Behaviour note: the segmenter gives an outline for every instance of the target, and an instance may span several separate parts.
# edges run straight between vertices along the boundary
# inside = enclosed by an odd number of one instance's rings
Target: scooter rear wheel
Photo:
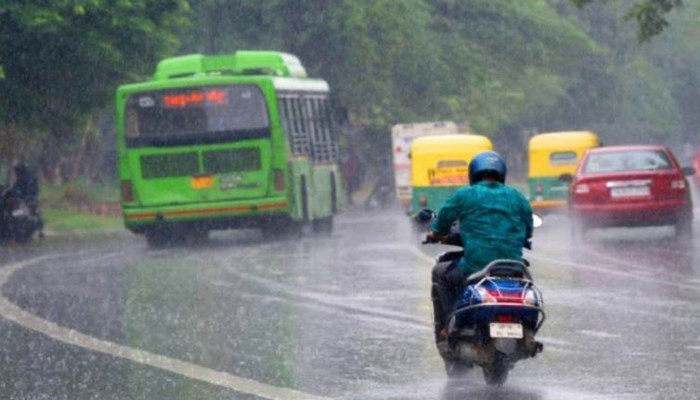
[[[471,367],[460,360],[444,360],[446,373],[449,378],[459,378],[465,375]]]
[[[503,385],[506,381],[508,376],[509,367],[505,356],[501,353],[497,352],[494,359],[492,365],[483,367],[483,372],[484,378],[487,384],[493,386],[499,386]]]

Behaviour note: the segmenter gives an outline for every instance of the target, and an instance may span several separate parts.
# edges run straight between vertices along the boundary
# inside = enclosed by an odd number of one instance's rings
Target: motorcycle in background
[[[542,294],[535,285],[528,269],[529,263],[525,260],[504,260],[493,261],[483,269],[467,277],[447,317],[447,340],[438,343],[438,350],[445,364],[446,371],[449,378],[461,376],[475,366],[482,367],[485,382],[490,385],[501,385],[505,383],[510,369],[520,360],[534,357],[543,350],[543,344],[536,340],[535,336],[545,320]],[[454,251],[444,253],[437,257],[436,263],[450,263],[463,257],[463,251]],[[445,244],[461,246],[461,241],[458,234],[451,234]],[[540,226],[542,221],[539,217],[535,217],[535,225]],[[428,219],[429,210],[423,214],[424,220]],[[425,240],[424,244],[436,242]],[[434,292],[432,301],[436,301]]]
[[[43,221],[39,209],[39,204],[38,199],[26,199],[0,186],[2,203],[0,219],[0,241],[13,241],[17,243],[24,244],[30,242],[34,234],[38,233],[40,237],[43,237]]]

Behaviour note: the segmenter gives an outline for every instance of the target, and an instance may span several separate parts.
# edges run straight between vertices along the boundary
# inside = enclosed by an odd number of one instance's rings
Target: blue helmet
[[[487,175],[491,175],[498,181],[505,184],[505,180],[507,171],[506,165],[502,157],[496,151],[483,151],[485,152],[478,153],[471,161],[469,165],[469,180],[471,185],[475,184],[482,180]]]

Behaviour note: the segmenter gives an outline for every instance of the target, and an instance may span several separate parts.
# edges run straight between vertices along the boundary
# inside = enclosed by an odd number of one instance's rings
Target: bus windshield
[[[125,133],[127,146],[132,147],[155,145],[182,145],[212,143],[264,137],[270,137],[268,112],[263,94],[256,85],[229,85],[227,86],[216,86],[194,87],[145,92],[134,94],[127,99],[125,110]]]

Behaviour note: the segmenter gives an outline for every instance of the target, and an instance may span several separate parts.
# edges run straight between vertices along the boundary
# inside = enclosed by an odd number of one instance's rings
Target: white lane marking
[[[251,281],[273,290],[283,292],[289,297],[304,300],[312,301],[315,305],[328,307],[334,311],[343,310],[357,314],[403,324],[421,330],[428,331],[432,330],[428,323],[422,319],[418,318],[413,315],[384,309],[348,304],[347,299],[327,294],[318,293],[314,293],[307,291],[295,290],[289,285],[281,284],[268,279],[251,274],[231,269],[228,269],[226,272],[240,278]]]
[[[305,301],[310,301],[316,306],[325,306],[332,310],[345,310],[355,314],[361,315],[401,324],[425,331],[432,331],[432,327],[428,322],[411,314],[393,311],[382,308],[378,308],[359,305],[348,304],[347,298],[335,296],[329,294],[298,290],[291,285],[280,283],[270,279],[253,274],[245,272],[232,268],[225,268],[226,273],[233,275],[239,278],[254,282],[274,291],[285,293],[287,297],[291,297]],[[428,261],[432,264],[434,260],[421,253],[410,245],[401,244],[393,248],[405,250],[418,256],[418,258]]]
[[[700,288],[696,285],[692,285],[664,280],[657,277],[646,276],[637,274],[636,271],[631,273],[620,270],[614,270],[602,267],[577,263],[572,261],[560,259],[550,256],[544,256],[541,254],[531,253],[529,256],[530,259],[542,261],[585,270],[590,270],[623,277],[640,281],[696,291],[700,290]]]
[[[621,335],[602,331],[588,330],[577,330],[576,332],[583,335],[595,337],[600,338],[619,338],[623,336]]]
[[[43,334],[51,338],[71,345],[117,357],[166,371],[192,379],[244,393],[272,400],[330,400],[330,398],[321,397],[289,389],[269,385],[228,373],[207,368],[191,363],[118,344],[90,336],[71,329],[63,327],[28,312],[8,300],[5,296],[0,296],[0,316],[26,328]],[[0,289],[15,272],[21,269],[55,257],[45,256],[30,260],[11,264],[0,269]]]

